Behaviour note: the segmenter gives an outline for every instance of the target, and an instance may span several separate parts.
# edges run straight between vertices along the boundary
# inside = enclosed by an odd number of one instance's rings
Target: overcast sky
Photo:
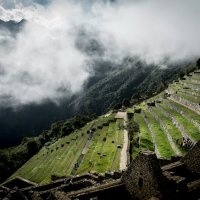
[[[59,102],[60,98],[74,93],[81,90],[83,84],[91,74],[92,69],[87,67],[89,63],[96,59],[108,60],[119,63],[127,56],[138,56],[142,60],[150,64],[160,65],[167,59],[171,62],[185,60],[195,58],[200,55],[200,39],[199,41],[200,29],[199,23],[200,15],[200,0],[130,0],[106,1],[100,0],[96,1],[88,0],[83,1],[69,0],[57,0],[53,1],[43,0],[0,0],[0,19],[7,21],[12,20],[19,21],[25,18],[27,22],[23,28],[14,39],[6,30],[0,30],[0,104],[4,106],[6,101],[10,105],[15,106],[33,103],[40,103],[46,99],[50,99],[55,102]],[[91,40],[97,41],[102,50],[101,54],[82,51],[87,48]]]

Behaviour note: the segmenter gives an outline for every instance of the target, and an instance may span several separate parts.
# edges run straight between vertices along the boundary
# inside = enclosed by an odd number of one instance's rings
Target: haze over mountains
[[[149,93],[159,90],[159,84],[163,81],[169,82],[180,73],[180,68],[186,70],[185,66],[200,55],[199,41],[200,30],[199,25],[199,1],[193,0],[189,2],[185,0],[166,1],[162,0],[136,1],[123,0],[119,1],[80,1],[13,1],[0,1],[0,51],[1,55],[0,60],[0,135],[2,143],[15,143],[20,141],[23,136],[39,134],[41,130],[46,129],[52,122],[72,116],[77,113],[85,113],[92,112],[101,113],[111,106],[137,93]]]

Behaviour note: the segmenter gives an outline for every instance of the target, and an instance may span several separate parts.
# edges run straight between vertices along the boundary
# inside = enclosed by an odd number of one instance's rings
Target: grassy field
[[[154,145],[153,147],[152,137],[146,124],[143,117],[140,113],[136,113],[135,116],[137,122],[140,126],[139,125],[140,129],[140,148],[138,148],[142,151],[148,150],[153,151],[154,151]]]
[[[176,107],[182,111],[186,113],[187,113],[188,116],[192,119],[198,122],[199,124],[200,122],[200,118],[198,114],[190,109],[184,106],[173,101],[169,99],[165,100],[170,104]]]
[[[165,104],[161,104],[160,106],[167,112],[173,115],[173,116],[184,128],[188,134],[194,141],[198,141],[200,138],[200,134],[198,129],[190,122],[179,113],[176,111],[175,111],[169,107]]]
[[[155,132],[157,146],[161,157],[169,158],[174,155],[175,155],[168,140],[166,135],[164,131],[161,127],[159,123],[153,116],[150,112],[146,110],[145,113],[146,117],[147,115],[148,120]]]
[[[182,137],[183,137],[180,130],[176,127],[170,119],[164,115],[160,109],[156,107],[152,108],[154,112],[156,112],[159,117],[160,118],[161,118],[163,122],[164,122],[167,127],[172,138],[174,143],[175,143],[180,152],[184,155],[186,152],[186,151],[181,145]]]
[[[179,96],[184,99],[191,101],[193,103],[197,103],[197,105],[200,101],[200,98],[198,97],[183,93],[184,92],[177,92],[177,96]]]
[[[189,149],[185,149],[182,145],[183,134],[179,128],[177,128],[173,121],[168,115],[169,114],[182,126],[190,137],[195,141],[200,140],[200,134],[199,130],[200,124],[200,119],[199,114],[184,106],[169,99],[164,99],[164,94],[163,92],[151,98],[134,107],[140,108],[143,110],[147,118],[147,120],[155,133],[155,138],[157,147],[159,152],[162,157],[169,158],[175,154],[168,139],[167,132],[172,139],[172,141],[175,145],[175,149],[176,147],[183,156]],[[154,149],[154,146],[151,133],[145,121],[143,116],[139,113],[135,113],[134,116],[135,121],[139,126],[139,133],[133,133],[133,139],[132,144],[136,146],[132,146],[132,156],[134,159],[139,151],[152,150]],[[200,101],[200,92],[189,87],[187,84],[190,84],[196,87],[200,86],[200,75],[194,75],[186,80],[181,80],[169,85],[169,88],[173,89],[177,96],[179,96],[182,98],[198,104]],[[159,106],[152,106],[152,112],[156,114],[160,120],[156,119],[148,109],[147,102],[159,101],[157,100],[162,101],[156,104]],[[160,121],[164,124],[168,132],[161,126]],[[139,138],[139,147],[137,147],[138,136]],[[163,113],[165,111],[166,115]]]
[[[123,147],[123,135],[124,131],[123,120],[112,121],[115,115],[113,114],[106,117],[102,116],[95,120],[87,124],[86,126],[70,135],[60,139],[51,145],[43,148],[24,165],[13,174],[9,179],[19,176],[38,183],[47,183],[51,181],[51,175],[56,175],[60,176],[67,175],[71,175],[73,169],[78,160],[82,153],[89,139],[89,135],[88,130],[95,128],[96,130],[94,136],[91,140],[90,145],[88,151],[76,173],[84,173],[90,171],[105,172],[108,170],[119,170],[119,166],[121,153],[121,148],[117,148],[117,144]],[[96,127],[101,126],[101,129]]]
[[[118,145],[123,146],[123,123],[122,125],[123,120],[118,119],[115,124],[114,122],[110,123],[108,127],[104,127],[103,129],[98,130],[98,135],[97,133],[93,140],[89,150],[84,159],[77,172],[77,174],[83,173],[89,171],[104,172],[109,170],[111,171],[115,170],[119,170],[119,162],[120,158],[121,148],[117,148]],[[107,139],[104,141],[105,137]]]
[[[22,177],[38,183],[45,183],[50,181],[51,180],[51,176],[52,174],[61,175],[70,175],[71,172],[73,168],[77,158],[79,157],[89,137],[85,130],[89,129],[92,125],[92,122],[85,127],[83,129],[63,138],[59,139],[58,141],[51,145],[47,147],[44,147],[24,165],[13,175],[9,178],[12,178],[16,176],[20,176]]]

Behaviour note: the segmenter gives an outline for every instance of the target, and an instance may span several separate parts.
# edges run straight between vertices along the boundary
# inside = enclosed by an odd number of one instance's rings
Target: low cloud
[[[147,63],[161,65],[166,62],[175,62],[195,58],[200,55],[200,42],[199,38],[200,32],[199,22],[200,14],[199,10],[200,6],[199,0],[148,0],[140,1],[122,0],[110,2],[111,1],[68,1],[60,0],[49,2],[44,5],[38,4],[40,1],[16,1],[14,5],[9,0],[5,6],[0,0],[0,19],[5,21],[26,19],[26,22],[20,32],[14,37],[5,30],[0,30],[0,51],[1,55],[0,60],[0,104],[5,106],[17,106],[32,103],[40,103],[46,100],[51,100],[58,104],[60,99],[75,93],[81,90],[83,84],[91,74],[92,68],[92,64],[95,60],[110,61],[117,63],[121,62],[128,56],[136,56]]]

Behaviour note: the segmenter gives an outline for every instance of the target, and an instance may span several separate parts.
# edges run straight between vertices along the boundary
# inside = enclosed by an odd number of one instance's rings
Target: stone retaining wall
[[[194,110],[198,110],[196,111],[200,112],[200,105],[196,103],[194,103],[188,100],[182,98],[173,94],[170,98],[173,100],[174,99],[176,101],[180,102],[180,103],[185,105],[185,106],[189,107]]]
[[[183,159],[182,157],[182,162],[186,165],[189,170],[194,173],[200,174],[200,141],[198,141],[198,142],[188,153]]]

